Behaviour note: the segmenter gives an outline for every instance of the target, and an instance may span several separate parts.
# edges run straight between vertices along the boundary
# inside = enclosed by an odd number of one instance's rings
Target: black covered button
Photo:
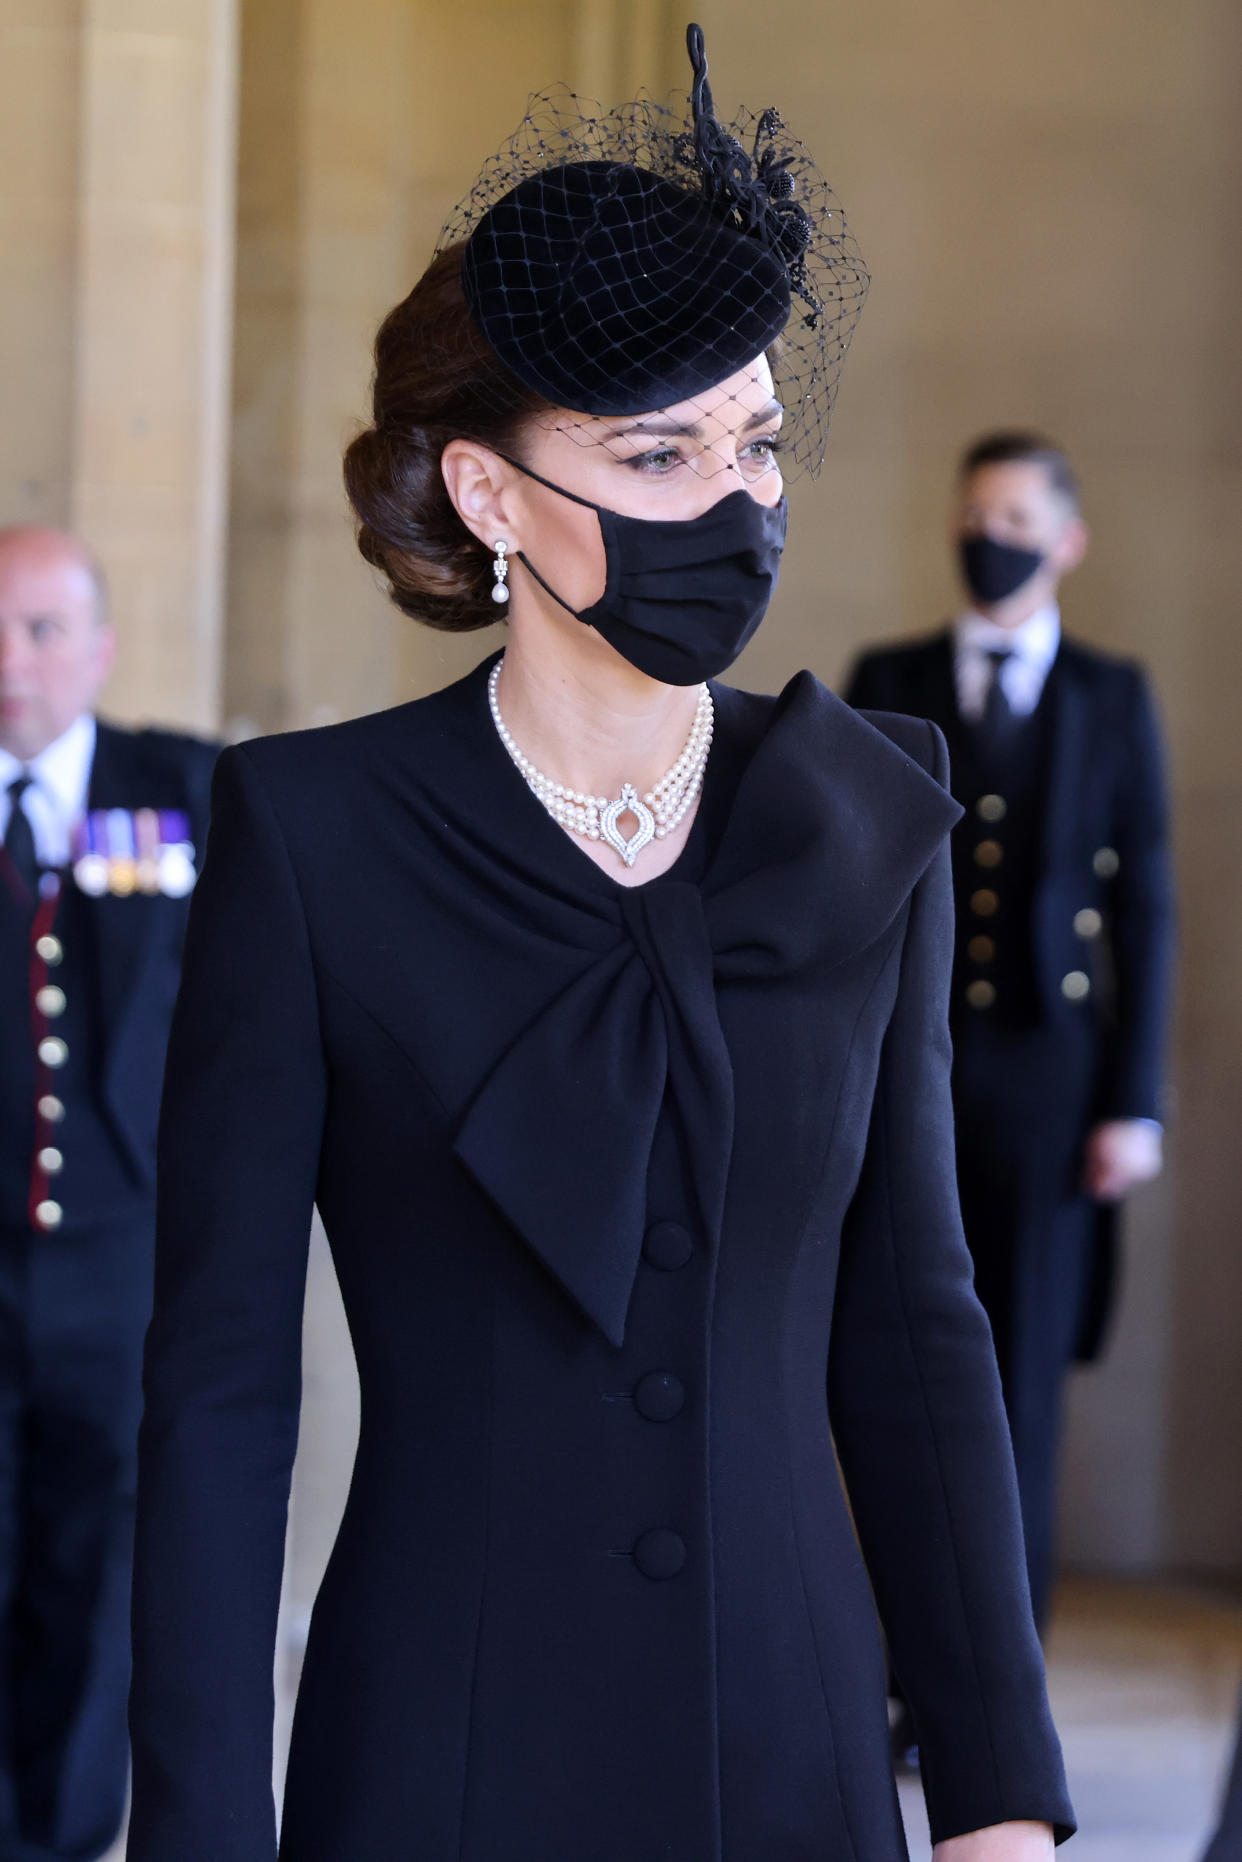
[[[655,1422],[666,1422],[677,1416],[685,1405],[685,1390],[680,1380],[672,1373],[657,1371],[646,1375],[635,1385],[634,1398],[636,1409],[646,1419]]]
[[[686,1561],[686,1547],[679,1535],[667,1528],[655,1528],[643,1533],[634,1546],[634,1558],[639,1571],[650,1580],[657,1581],[671,1579],[680,1573]]]
[[[668,1220],[656,1222],[649,1227],[645,1235],[642,1252],[646,1261],[655,1268],[665,1271],[674,1271],[685,1266],[693,1255],[693,1242],[687,1230],[680,1224]]]

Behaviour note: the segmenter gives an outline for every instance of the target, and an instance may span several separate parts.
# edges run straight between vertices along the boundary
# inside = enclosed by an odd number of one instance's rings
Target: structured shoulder
[[[747,693],[729,693],[730,702],[747,704],[752,730],[778,739],[791,755],[803,757],[817,772],[831,768],[838,785],[868,789],[880,803],[923,794],[928,776],[941,788],[947,788],[948,758],[943,734],[935,724],[923,718],[881,710],[857,710],[828,689],[809,670],[798,674],[775,699],[762,699]]]
[[[412,701],[330,725],[277,733],[247,740],[240,748],[266,786],[279,793],[291,785],[331,783],[384,770],[396,757],[407,770],[423,763],[430,772],[449,741],[459,739],[463,728],[476,726],[485,663],[459,682]]]
[[[866,709],[858,714],[947,789],[948,785],[948,750],[943,733],[934,722],[906,714]]]

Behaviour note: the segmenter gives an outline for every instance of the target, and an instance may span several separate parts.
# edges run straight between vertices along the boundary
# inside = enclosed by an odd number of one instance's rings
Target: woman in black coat
[[[301,1302],[312,1201],[330,1237],[362,1380],[361,1438],[348,1507],[315,1609],[297,1708],[279,1853],[284,1862],[889,1862],[905,1854],[889,1759],[878,1609],[916,1719],[939,1862],[1036,1862],[1072,1824],[1027,1596],[1013,1476],[988,1329],[973,1295],[955,1198],[945,1016],[952,933],[943,745],[925,723],[856,717],[806,673],[771,700],[714,684],[765,610],[785,529],[772,350],[796,460],[815,454],[827,380],[863,276],[833,217],[789,210],[810,165],[772,117],[740,165],[712,113],[698,41],[693,134],[644,105],[594,122],[554,161],[544,121],[524,170],[511,148],[496,186],[379,335],[374,426],[352,446],[346,470],[365,549],[404,606],[438,626],[480,626],[511,593],[506,653],[435,696],[351,724],[249,744],[222,757],[170,1056],[164,1115],[157,1308],[149,1339],[136,1581],[132,1862],[273,1862],[272,1658],[299,1394]]]

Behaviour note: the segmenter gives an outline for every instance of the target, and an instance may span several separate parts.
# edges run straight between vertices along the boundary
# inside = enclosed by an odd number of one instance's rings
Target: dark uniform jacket
[[[1162,1076],[1174,943],[1167,801],[1158,728],[1148,683],[1141,668],[1063,638],[1041,700],[1043,739],[1026,938],[1033,973],[1035,1017],[1045,1026],[1067,1028],[1087,1017],[1096,1035],[1090,1121],[1165,1116]],[[930,637],[866,653],[855,668],[846,693],[850,704],[931,719],[947,736],[953,792],[969,803],[963,787],[970,750],[955,696],[952,633],[945,629]],[[988,928],[970,919],[969,898],[990,876],[971,861],[987,819],[972,816],[956,830],[960,954],[952,999],[954,1023],[969,1020],[968,935]],[[1097,1261],[1079,1355],[1090,1357],[1099,1344],[1113,1283],[1114,1227],[1111,1212],[1103,1211],[1098,1227]]]
[[[195,853],[204,845],[213,747],[166,731],[127,731],[99,724],[79,856],[64,872],[43,872],[34,896],[0,847],[0,1474],[5,1498],[0,1553],[5,1662],[0,1682],[0,1855],[97,1855],[109,1847],[122,1819],[127,1777],[128,1608],[142,1343],[151,1308],[154,1245],[155,1137],[165,1049],[178,980]],[[132,839],[144,850],[142,864],[124,851]]]
[[[333,1250],[362,1379],[361,1441],[346,1514],[313,1617],[297,1712],[280,1850],[287,1862],[826,1862],[897,1862],[905,1853],[888,1754],[885,1682],[871,1583],[919,1721],[933,1831],[941,1837],[1014,1817],[1072,1821],[1026,1591],[1010,1453],[986,1321],[972,1293],[953,1180],[945,1011],[951,930],[944,747],[927,725],[861,720],[803,673],[775,701],[717,688],[717,735],[691,840],[670,873],[628,890],[588,859],[531,795],[490,724],[485,666],[435,697],[330,730],[261,741],[223,755],[171,1048],[162,1134],[156,1313],[149,1338],[139,1506],[130,1862],[273,1862],[272,1660],[299,1392],[301,1306],[311,1204],[317,1198]],[[834,1433],[863,1554],[833,1456]]]
[[[0,987],[6,992],[0,1058],[0,1226],[72,1229],[149,1212],[154,1200],[155,1140],[165,1045],[177,987],[189,898],[130,888],[91,896],[76,886],[71,872],[50,878],[33,915],[12,886],[0,885]],[[99,722],[88,797],[90,811],[154,809],[172,812],[187,822],[192,846],[201,849],[205,842],[213,746],[187,736],[158,730],[130,731]],[[45,1167],[49,1149],[63,1161],[50,1173]]]

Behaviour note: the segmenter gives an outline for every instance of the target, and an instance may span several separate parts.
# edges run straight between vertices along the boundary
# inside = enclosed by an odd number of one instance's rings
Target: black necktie
[[[1009,649],[989,649],[986,654],[991,666],[991,676],[985,697],[984,707],[976,728],[978,737],[986,748],[994,750],[1004,745],[1012,734],[1015,718],[1002,683],[1002,668],[1013,655]]]
[[[10,803],[10,814],[4,842],[5,849],[10,863],[17,873],[32,901],[37,893],[39,870],[32,827],[21,800],[33,781],[28,775],[22,774],[10,784],[7,791]]]

